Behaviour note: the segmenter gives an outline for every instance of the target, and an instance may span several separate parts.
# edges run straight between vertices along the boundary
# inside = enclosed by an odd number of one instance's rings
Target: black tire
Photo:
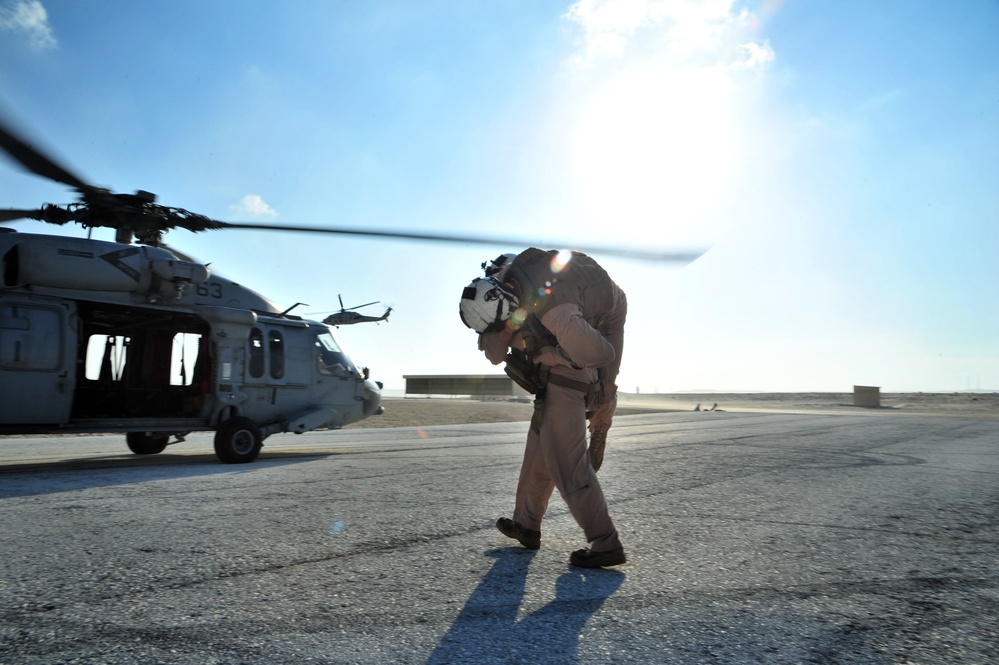
[[[142,432],[128,432],[126,435],[126,442],[130,450],[137,455],[151,455],[160,453],[164,451],[169,443],[170,434]]]
[[[259,428],[251,419],[244,417],[235,417],[222,423],[215,435],[215,451],[218,459],[224,463],[249,463],[256,459],[262,447],[262,436]]]

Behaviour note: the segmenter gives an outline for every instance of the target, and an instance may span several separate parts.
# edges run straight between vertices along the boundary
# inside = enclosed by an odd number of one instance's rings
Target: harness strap
[[[591,387],[595,384],[590,384],[570,379],[553,373],[548,376],[548,382],[557,385],[581,392],[585,394],[589,394]]]

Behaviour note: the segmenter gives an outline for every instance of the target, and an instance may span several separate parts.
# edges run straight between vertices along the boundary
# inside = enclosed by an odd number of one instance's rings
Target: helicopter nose
[[[381,404],[381,382],[376,382],[366,378],[363,385],[363,411],[365,416],[380,415],[384,412],[384,408]]]

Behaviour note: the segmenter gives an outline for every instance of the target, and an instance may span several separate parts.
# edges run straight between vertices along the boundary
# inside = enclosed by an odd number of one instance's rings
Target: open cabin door
[[[0,424],[33,425],[63,424],[69,421],[73,400],[76,377],[76,325],[75,306],[73,302],[5,296],[0,301]]]
[[[72,413],[73,422],[114,419],[199,419],[210,387],[209,328],[207,323],[193,314],[161,308],[127,306],[81,302],[78,308],[81,368],[77,377],[76,392]]]

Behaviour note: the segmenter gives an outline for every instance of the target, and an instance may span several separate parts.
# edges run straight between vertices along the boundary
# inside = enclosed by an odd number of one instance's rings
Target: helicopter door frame
[[[257,320],[249,329],[246,337],[244,386],[291,388],[307,388],[312,382],[311,366],[314,362],[314,335],[310,333],[308,324],[302,321],[277,319],[258,315]]]
[[[41,425],[64,424],[69,422],[73,405],[77,366],[76,357],[76,333],[78,326],[75,303],[67,300],[42,298],[35,296],[13,296],[5,295],[0,298],[0,424],[22,424]]]
[[[241,409],[260,423],[281,420],[310,407],[311,403],[310,391],[314,358],[314,345],[306,323],[302,321],[279,319],[258,315],[255,323],[249,328],[245,343],[244,372],[242,390],[248,397]]]

